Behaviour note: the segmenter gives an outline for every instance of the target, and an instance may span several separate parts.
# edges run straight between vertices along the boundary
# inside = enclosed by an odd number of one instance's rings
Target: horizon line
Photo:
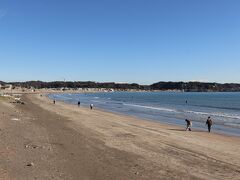
[[[124,84],[131,84],[146,85],[150,85],[155,84],[161,82],[166,83],[170,82],[175,83],[181,83],[179,82],[186,83],[193,83],[191,82],[197,83],[201,83],[222,84],[240,84],[240,82],[222,82],[206,81],[199,81],[195,80],[185,81],[171,81],[173,80],[166,81],[162,81],[162,80],[155,82],[147,84],[138,83],[134,82],[125,82],[109,81],[101,81],[85,80],[67,80],[69,81],[63,80],[53,80],[49,81],[39,80],[34,80],[18,81],[6,81],[0,80],[0,82],[7,83],[5,84],[17,83],[34,82],[43,82],[47,83],[56,82],[86,82],[103,83],[107,83]]]

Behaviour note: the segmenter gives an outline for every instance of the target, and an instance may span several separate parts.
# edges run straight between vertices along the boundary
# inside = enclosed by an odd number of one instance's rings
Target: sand
[[[11,104],[7,99],[0,99],[0,179],[65,179],[69,180],[74,179],[86,180],[91,179],[108,180],[117,179],[195,179],[240,179],[240,138],[201,131],[186,132],[182,127],[161,124],[156,122],[148,121],[102,111],[97,109],[91,110],[87,108],[70,105],[58,102],[54,105],[51,100],[38,94],[31,94],[23,96],[24,105],[18,104]]]

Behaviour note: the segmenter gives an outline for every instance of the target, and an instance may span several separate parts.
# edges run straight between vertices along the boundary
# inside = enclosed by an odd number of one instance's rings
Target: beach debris
[[[20,104],[24,105],[25,103],[23,101],[19,100],[15,100],[17,99],[13,100],[15,101],[9,102],[14,104],[17,103],[15,104]]]
[[[15,121],[19,121],[21,120],[17,118],[13,118],[10,120]]]
[[[15,102],[15,103],[21,104],[25,104],[24,103],[21,99],[20,97],[18,97],[14,98]]]
[[[14,98],[15,101],[21,101],[21,98]]]
[[[30,167],[34,166],[34,163],[32,162],[30,163],[28,163],[27,166]]]
[[[135,175],[139,175],[139,172],[135,172]]]
[[[32,150],[37,149],[43,149],[51,151],[52,150],[52,146],[48,143],[42,143],[44,144],[40,143],[41,144],[36,143],[32,144],[31,143],[24,146],[26,147],[24,148]]]
[[[25,148],[34,149],[41,148],[39,146],[35,145],[29,145],[29,144],[25,146]]]

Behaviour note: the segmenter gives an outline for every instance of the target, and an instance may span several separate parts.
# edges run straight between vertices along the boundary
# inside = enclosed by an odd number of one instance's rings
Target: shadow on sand
[[[169,129],[167,130],[176,131],[187,131],[184,129]]]
[[[186,129],[169,129],[167,130],[176,131],[186,131]],[[189,132],[205,132],[207,131],[201,130],[191,129],[193,130]]]

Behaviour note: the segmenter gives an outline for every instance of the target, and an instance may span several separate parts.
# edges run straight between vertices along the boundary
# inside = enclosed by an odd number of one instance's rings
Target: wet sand
[[[26,104],[12,104],[7,100],[0,99],[0,179],[77,179],[97,179],[101,180],[114,179],[233,179],[239,179],[240,175],[240,137],[235,137],[209,133],[201,131],[186,132],[182,127],[161,124],[156,122],[146,121],[126,116],[106,112],[95,109],[91,111],[90,109],[62,103],[58,102],[54,105],[50,99],[43,97],[37,94],[33,95],[24,95],[23,100]]]

